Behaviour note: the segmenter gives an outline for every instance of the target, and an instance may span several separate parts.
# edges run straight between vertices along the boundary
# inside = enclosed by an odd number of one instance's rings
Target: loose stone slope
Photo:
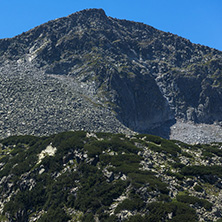
[[[169,122],[173,124],[178,121],[190,121],[196,124],[219,124],[222,120],[222,85],[222,52],[205,46],[193,44],[188,40],[175,35],[157,30],[150,26],[139,23],[107,17],[104,11],[100,9],[89,9],[44,24],[13,38],[0,40],[0,129],[1,137],[17,134],[24,134],[47,135],[60,131],[85,129],[90,131],[127,132],[133,131],[155,133],[157,127],[162,128],[167,125],[165,132],[159,132],[170,138],[170,126]],[[213,136],[209,134],[207,141]]]

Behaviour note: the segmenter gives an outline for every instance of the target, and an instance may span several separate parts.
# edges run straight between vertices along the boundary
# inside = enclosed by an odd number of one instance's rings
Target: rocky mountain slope
[[[188,40],[172,34],[160,31],[145,24],[107,17],[104,11],[100,9],[91,9],[78,12],[66,17],[50,21],[16,37],[9,39],[0,39],[0,131],[1,137],[18,134],[48,135],[52,133],[68,130],[82,130],[130,133],[133,131],[154,133],[168,137],[173,133],[172,124],[189,121],[195,124],[220,124],[222,120],[222,85],[222,52],[205,46],[193,44]],[[209,142],[213,136],[209,131],[205,139],[191,138],[191,142]],[[220,141],[221,129],[216,139]]]
[[[132,222],[159,221],[189,222],[198,221],[221,221],[222,215],[222,165],[222,143],[216,143],[205,145],[190,145],[177,141],[166,140],[156,136],[141,134],[134,136],[129,136],[122,134],[100,133],[89,133],[80,131],[56,134],[46,137],[24,136],[14,136],[0,140],[0,221],[22,222],[33,221],[43,222],[50,221],[88,222],[99,221],[126,221]]]

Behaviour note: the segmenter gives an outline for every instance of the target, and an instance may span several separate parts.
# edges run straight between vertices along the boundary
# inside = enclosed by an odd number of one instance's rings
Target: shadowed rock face
[[[138,73],[133,79],[123,78],[122,79],[116,74],[111,83],[112,84],[112,88],[116,90],[118,96],[116,97],[118,108],[118,113],[123,123],[130,128],[138,131],[142,131],[146,130],[150,127],[154,127],[170,119],[170,111],[169,106],[166,99],[164,98],[156,84],[154,79],[147,75],[142,75]]]
[[[196,123],[210,123],[222,121],[222,98],[221,94],[222,66],[222,53],[209,47],[193,44],[188,40],[175,35],[157,30],[150,26],[139,23],[107,17],[103,9],[90,9],[75,13],[67,17],[54,20],[39,26],[27,32],[13,38],[0,40],[0,84],[3,89],[1,94],[0,121],[2,135],[20,133],[44,134],[73,129],[83,129],[95,131],[130,132],[129,128],[134,131],[145,132],[152,132],[153,128],[158,127],[167,122],[179,119]]]

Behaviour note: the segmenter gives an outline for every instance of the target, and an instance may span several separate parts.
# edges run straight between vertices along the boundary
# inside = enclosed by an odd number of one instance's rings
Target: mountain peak
[[[94,8],[90,8],[92,9],[85,9],[81,11],[76,12],[70,15],[71,17],[75,16],[79,16],[78,17],[80,16],[93,17],[95,17],[103,18],[107,17],[105,11],[103,9],[99,8],[100,9]]]
[[[0,85],[1,89],[0,122],[5,123],[0,125],[1,136],[18,133],[43,135],[60,131],[85,129],[90,131],[129,132],[133,131],[154,133],[168,138],[172,135],[171,124],[177,123],[181,126],[180,121],[191,121],[195,123],[211,124],[215,122],[222,123],[222,102],[221,98],[222,90],[222,52],[203,46],[193,44],[187,40],[173,34],[160,31],[145,24],[107,17],[103,9],[86,9],[66,17],[50,21],[14,38],[0,41]],[[192,138],[192,142],[206,143],[205,137],[200,140],[195,131],[184,138]],[[215,139],[209,135],[210,141],[221,141],[221,138]]]

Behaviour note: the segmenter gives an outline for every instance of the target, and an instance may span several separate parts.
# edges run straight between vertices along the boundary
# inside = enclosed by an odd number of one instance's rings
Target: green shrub
[[[114,199],[118,198],[123,192],[125,188],[129,185],[128,181],[124,181],[120,180],[116,181],[113,181],[113,183],[108,183],[105,179],[101,171],[100,171],[95,167],[85,164],[81,164],[81,166],[79,172],[83,173],[80,179],[81,185],[81,189],[79,189],[74,205],[75,208],[83,212],[90,210],[95,213],[97,211],[102,207],[106,206],[110,206]]]
[[[171,164],[173,168],[179,169],[178,168],[180,169],[184,167],[185,165],[181,163],[176,162]]]
[[[211,175],[215,175],[219,177],[222,177],[222,166],[218,166],[214,165],[215,166],[186,166],[181,169],[181,174],[188,176],[198,176]]]
[[[151,143],[148,145],[149,149],[153,150],[155,152],[161,152],[164,150],[159,146]]]
[[[179,180],[183,180],[184,178],[184,176],[179,173],[175,172],[177,173],[170,172],[172,171],[168,171],[167,170],[166,175],[170,176],[175,177]]]
[[[156,144],[160,145],[163,140],[162,138],[154,135],[142,134],[141,134],[136,137],[139,137],[140,139],[144,137],[145,137],[145,140],[151,142],[155,143]]]
[[[94,219],[94,215],[91,213],[86,213],[83,217],[82,222],[91,222],[96,221]]]
[[[190,154],[186,152],[181,152],[181,155],[187,157],[187,158],[191,158],[194,157]]]
[[[132,184],[135,188],[139,188],[145,185],[145,184],[149,184],[149,190],[156,190],[162,192],[160,193],[168,194],[169,190],[167,189],[167,185],[161,181],[161,180],[156,177],[155,176],[152,172],[146,171],[136,171],[138,172],[130,173],[129,172],[129,176],[132,182]]]
[[[102,161],[104,165],[106,165],[110,163],[114,166],[120,166],[124,164],[130,164],[137,163],[139,164],[142,159],[142,157],[135,155],[128,154],[114,155],[113,156],[104,154],[102,155],[100,155],[100,161]]]
[[[181,148],[177,147],[179,146],[177,145],[171,141],[169,140],[162,140],[161,143],[161,147],[168,153],[175,157],[177,156],[177,153],[181,153]]]
[[[107,139],[111,138],[113,134],[112,133],[99,132],[95,134],[97,135],[96,136],[99,138]]]
[[[27,190],[23,191],[19,191],[16,195],[12,197],[8,203],[4,206],[4,212],[10,213],[10,215],[15,215],[18,211],[23,210],[26,212],[38,209],[39,207],[43,207],[44,204],[46,200],[45,189],[44,189],[42,184],[38,184],[38,185],[31,190],[32,191]]]
[[[178,153],[181,153],[181,148],[173,142],[169,140],[167,140],[153,136],[147,136],[146,141],[152,142],[153,143],[149,143],[148,146],[150,149],[156,152],[164,152],[164,153],[172,155],[173,157],[177,157]],[[154,143],[156,144],[153,144]]]
[[[111,149],[109,150],[119,153],[117,154],[122,154],[123,152],[133,154],[137,154],[141,149],[132,144],[133,143],[129,141],[125,139],[125,140],[120,139],[118,135],[115,135],[109,139],[101,141],[97,141],[97,140],[87,143],[84,147],[85,150],[87,150],[89,156],[92,157],[99,155],[104,151],[108,149]]]
[[[128,153],[132,153],[136,154],[140,151],[141,151],[143,150],[139,148],[134,145],[130,142],[126,140],[123,140],[116,136],[113,136],[109,142],[109,146],[108,147],[112,148],[110,149],[121,154],[123,152]]]
[[[133,216],[129,217],[129,219],[125,221],[128,222],[147,222],[145,219],[145,218],[138,214],[138,215]]]
[[[201,207],[203,207],[207,210],[211,210],[213,205],[213,204],[206,200],[202,199],[200,199],[197,197],[185,195],[178,195],[176,199],[178,199],[176,200],[183,203],[187,203],[197,205]]]
[[[86,132],[82,131],[79,131],[75,132],[66,132],[57,134],[53,136],[52,135],[53,141],[52,140],[53,146],[57,147],[60,146],[62,150],[63,149],[68,149],[78,147],[76,148],[82,147],[82,143],[81,142],[86,136]]]
[[[118,219],[115,215],[111,215],[111,216],[108,214],[104,214],[100,215],[100,219],[99,217],[100,220],[98,221],[103,222],[117,222],[118,220]]]
[[[172,213],[172,221],[185,222],[189,221],[190,222],[194,222],[198,221],[197,218],[197,216],[195,210],[188,206],[187,204],[178,202],[162,203],[164,202],[155,202],[148,204],[147,208],[149,211],[149,215],[148,213],[145,217],[146,221],[152,222],[161,221],[168,221],[168,214],[171,213]]]
[[[102,148],[101,147],[89,144],[86,144],[84,147],[84,148],[87,152],[87,153],[90,158],[93,157],[100,155],[102,152]]]
[[[145,204],[144,204],[143,200],[137,197],[137,198],[132,199],[128,199],[122,200],[124,201],[120,203],[115,210],[115,212],[116,214],[122,211],[123,210],[127,210],[132,211],[136,210],[138,211],[143,207],[144,207]]]
[[[177,140],[171,140],[171,141],[181,147],[188,149],[192,146],[188,144]]]
[[[218,155],[216,156],[222,157],[222,150],[217,148],[218,147],[214,147],[209,145],[205,145],[204,148],[204,152],[203,150],[202,154],[207,157],[211,157],[215,156],[212,154]]]
[[[199,192],[203,192],[203,188],[199,185],[195,185],[194,188],[195,191]]]
[[[10,145],[14,145],[23,144],[32,145],[36,143],[41,138],[33,136],[29,135],[24,135],[26,136],[12,136],[2,140],[1,142],[2,144],[7,146]]]
[[[202,154],[203,157],[206,158],[212,158],[214,156],[213,153],[207,151],[203,151]]]
[[[164,194],[161,193],[158,197],[158,199],[157,197],[158,201],[171,202],[171,198],[168,196],[170,195]]]
[[[70,220],[71,218],[72,217],[68,216],[62,207],[63,206],[59,206],[56,208],[52,208],[54,207],[49,208],[49,210],[42,216],[41,217],[38,221],[41,222],[66,222]]]

